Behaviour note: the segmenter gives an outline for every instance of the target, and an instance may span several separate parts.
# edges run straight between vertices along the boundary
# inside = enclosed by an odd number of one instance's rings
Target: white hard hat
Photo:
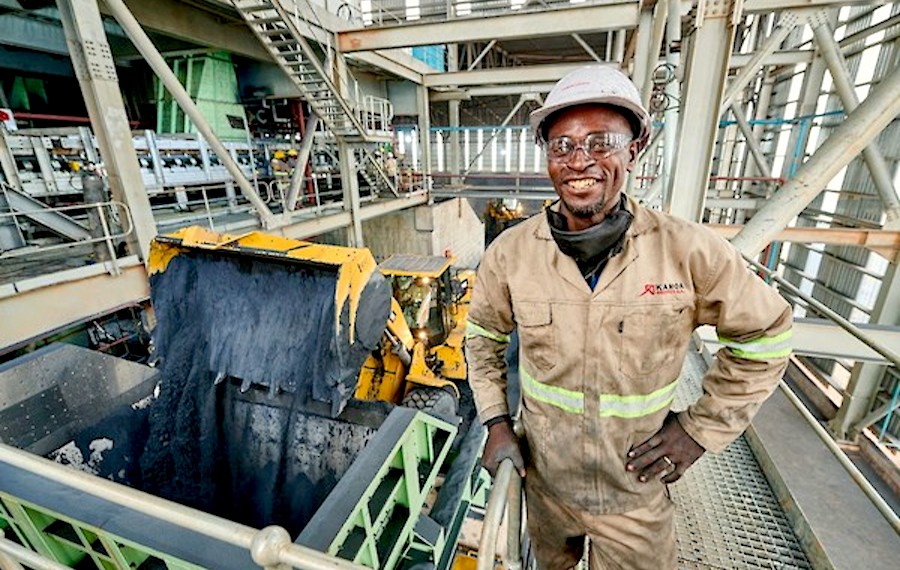
[[[633,129],[637,129],[635,136],[641,149],[646,145],[649,139],[651,127],[650,115],[641,103],[639,91],[630,78],[613,66],[591,65],[574,70],[559,80],[547,96],[543,106],[531,113],[530,124],[535,136],[535,140],[543,140],[542,124],[546,118],[555,112],[565,108],[585,104],[597,103],[619,107],[634,117],[635,121],[629,121]]]

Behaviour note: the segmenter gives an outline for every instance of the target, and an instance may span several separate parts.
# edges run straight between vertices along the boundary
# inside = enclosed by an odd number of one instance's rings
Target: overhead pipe
[[[900,112],[900,69],[894,69],[870,94],[825,141],[810,158],[797,170],[795,174],[753,217],[731,243],[747,256],[755,256],[765,248],[769,242],[821,192],[829,181],[867,146]]]
[[[212,128],[168,65],[122,0],[105,0],[107,7],[132,42],[180,106],[216,153],[221,162],[238,185],[244,195],[258,212],[264,227],[270,227],[274,219],[272,212],[251,185],[238,165],[221,142]]]

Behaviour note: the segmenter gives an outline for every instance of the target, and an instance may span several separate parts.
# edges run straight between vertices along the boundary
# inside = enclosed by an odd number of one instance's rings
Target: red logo
[[[0,122],[4,122],[8,121],[12,118],[10,114],[4,110],[0,110]]]
[[[686,290],[682,282],[675,282],[673,283],[645,283],[642,293],[638,296],[643,296],[648,294],[653,295],[680,294],[686,293]]]

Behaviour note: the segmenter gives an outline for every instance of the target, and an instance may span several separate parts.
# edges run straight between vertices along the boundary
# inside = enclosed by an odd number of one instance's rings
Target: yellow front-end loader
[[[379,270],[390,282],[392,294],[391,311],[380,348],[372,353],[363,364],[355,397],[362,400],[383,400],[450,415],[456,414],[460,393],[456,383],[466,381],[467,371],[463,349],[467,314],[475,271],[452,272],[453,257],[394,255],[379,265]]]

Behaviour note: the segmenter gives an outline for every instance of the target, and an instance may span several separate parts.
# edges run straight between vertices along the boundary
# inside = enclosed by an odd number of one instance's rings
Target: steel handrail
[[[900,518],[874,487],[835,441],[831,435],[812,414],[801,400],[785,382],[781,380],[779,388],[809,424],[822,441],[896,532],[900,533]],[[896,366],[900,366],[898,355],[888,348],[883,346],[849,321],[778,275],[773,270],[744,255],[745,260],[753,267],[761,271],[777,283],[804,301],[812,308],[848,332]]]
[[[482,524],[482,534],[477,557],[477,570],[493,570],[499,532],[511,491],[521,494],[521,479],[511,459],[503,459],[500,464],[492,483],[490,496]],[[507,532],[518,537],[521,533],[521,519],[511,508]],[[518,557],[519,552],[506,554]],[[510,538],[511,542],[519,540]]]
[[[167,523],[248,550],[256,564],[265,568],[275,568],[282,564],[289,564],[293,567],[311,570],[371,570],[364,566],[292,543],[289,533],[282,527],[270,526],[259,530],[109,481],[91,474],[73,469],[13,447],[0,443],[0,461],[87,494]],[[0,550],[7,546],[0,542]]]
[[[0,569],[5,570],[24,570],[20,562],[27,564],[30,569],[37,570],[69,570],[69,567],[62,565],[26,548],[15,542],[5,537],[2,529],[0,529]]]
[[[857,327],[851,322],[778,275],[773,270],[744,255],[745,260],[756,269],[760,270],[777,283],[804,301],[822,315],[832,321],[868,346],[895,366],[900,367],[900,356]]]
[[[103,242],[108,243],[112,240],[122,239],[130,235],[134,229],[130,208],[124,203],[113,200],[109,201],[56,207],[37,210],[8,212],[0,213],[0,218],[10,217],[14,219],[20,216],[27,216],[41,214],[52,211],[85,210],[96,208],[101,217],[101,222],[104,226],[104,235],[60,244],[36,247],[40,251],[49,251],[83,245]],[[119,207],[125,216],[120,216],[120,220],[127,221],[127,229],[123,228],[123,231],[113,234],[108,232],[108,225],[103,214],[103,207]],[[24,251],[12,250],[6,251],[0,254],[0,259],[4,258],[19,257],[33,253],[36,249],[23,247]]]
[[[778,386],[784,394],[812,427],[819,437],[838,460],[854,481],[873,503],[877,510],[881,513],[896,532],[900,535],[900,518],[852,461],[833,439],[828,432],[811,413],[800,399],[785,382],[781,381]]]

